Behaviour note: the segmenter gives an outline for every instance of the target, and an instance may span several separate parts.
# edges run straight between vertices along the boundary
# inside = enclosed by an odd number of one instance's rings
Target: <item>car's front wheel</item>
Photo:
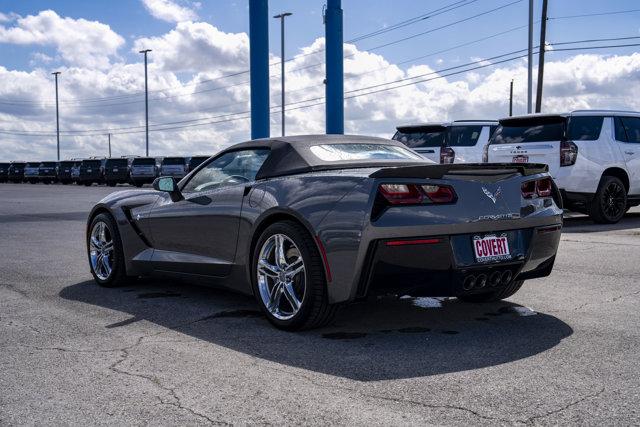
[[[261,308],[271,323],[279,328],[287,330],[298,330],[320,327],[330,322],[335,314],[337,307],[328,303],[326,278],[323,263],[317,247],[308,232],[300,225],[292,221],[282,221],[267,227],[258,239],[254,252],[251,272],[255,295]]]
[[[604,224],[613,224],[619,222],[624,215],[627,209],[627,192],[625,186],[619,178],[612,176],[603,176],[591,205],[590,215],[594,222]]]
[[[513,295],[521,288],[525,281],[521,280],[519,281],[513,281],[504,288],[499,290],[485,293],[465,295],[458,296],[458,300],[459,299],[465,302],[482,303],[499,301],[507,298]]]
[[[87,236],[87,246],[89,263],[91,272],[96,282],[100,285],[106,287],[114,287],[122,285],[127,282],[126,269],[124,263],[124,256],[121,239],[116,224],[110,214],[102,213],[92,219]]]

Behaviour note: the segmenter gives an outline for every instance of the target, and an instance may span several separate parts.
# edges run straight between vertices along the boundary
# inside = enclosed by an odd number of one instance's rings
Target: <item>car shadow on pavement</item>
[[[628,213],[616,224],[596,224],[588,216],[584,215],[568,217],[564,217],[563,233],[586,233],[605,232],[627,230],[640,229],[640,213],[634,212]]]
[[[332,326],[321,329],[295,333],[280,331],[270,325],[252,298],[224,291],[171,281],[148,280],[138,285],[113,289],[101,288],[92,281],[81,282],[64,288],[59,294],[62,298],[130,314],[126,320],[104,325],[106,331],[131,325],[143,319],[178,333],[256,357],[297,368],[360,381],[372,381],[427,376],[494,366],[537,355],[557,345],[573,333],[571,327],[556,317],[508,302],[485,304],[465,304],[455,299],[413,298],[386,298],[352,304],[342,308]]]

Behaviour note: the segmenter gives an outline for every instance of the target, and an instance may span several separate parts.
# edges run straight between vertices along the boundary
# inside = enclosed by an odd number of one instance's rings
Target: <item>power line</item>
[[[561,19],[569,19],[587,17],[599,16],[612,15],[628,13],[640,12],[640,9],[632,9],[628,10],[616,11],[607,12],[603,12],[584,14],[573,15],[569,15],[553,17],[549,17],[548,20]]]

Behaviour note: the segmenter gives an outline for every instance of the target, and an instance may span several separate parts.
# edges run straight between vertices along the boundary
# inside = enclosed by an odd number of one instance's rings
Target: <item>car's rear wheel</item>
[[[518,281],[513,281],[508,285],[504,288],[496,291],[484,293],[476,294],[464,295],[458,296],[458,300],[459,299],[465,302],[482,303],[499,301],[507,298],[513,295],[521,288],[525,281],[522,280]]]
[[[597,191],[591,205],[590,217],[597,223],[606,224],[611,224],[619,222],[626,212],[627,204],[627,192],[625,186],[619,178],[612,176],[603,176],[601,180]]]
[[[124,254],[122,248],[122,242],[116,224],[111,215],[105,213],[101,213],[92,219],[87,236],[87,246],[90,269],[95,281],[100,285],[106,287],[115,287],[125,284],[128,280],[124,260]]]
[[[303,227],[292,221],[282,221],[267,227],[259,238],[255,247],[251,271],[254,290],[258,303],[270,322],[279,328],[287,330],[296,330],[316,328],[330,323],[338,307],[328,303],[326,278],[321,257],[311,236]]]

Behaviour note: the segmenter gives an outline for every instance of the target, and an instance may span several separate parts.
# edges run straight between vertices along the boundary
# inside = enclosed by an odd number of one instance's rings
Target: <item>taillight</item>
[[[537,197],[548,197],[552,195],[553,191],[553,186],[551,178],[547,177],[538,180],[534,180],[525,182],[521,185],[522,194],[523,198],[527,199]]]
[[[454,163],[455,155],[455,151],[450,147],[442,147],[440,153],[440,163],[443,164],[452,164]]]
[[[560,167],[573,165],[576,163],[578,152],[578,147],[574,142],[570,141],[561,141],[560,148]]]
[[[455,202],[457,197],[455,192],[451,186],[433,185],[403,184],[381,184],[379,188],[380,193],[390,204],[395,205],[435,204],[443,204]]]

